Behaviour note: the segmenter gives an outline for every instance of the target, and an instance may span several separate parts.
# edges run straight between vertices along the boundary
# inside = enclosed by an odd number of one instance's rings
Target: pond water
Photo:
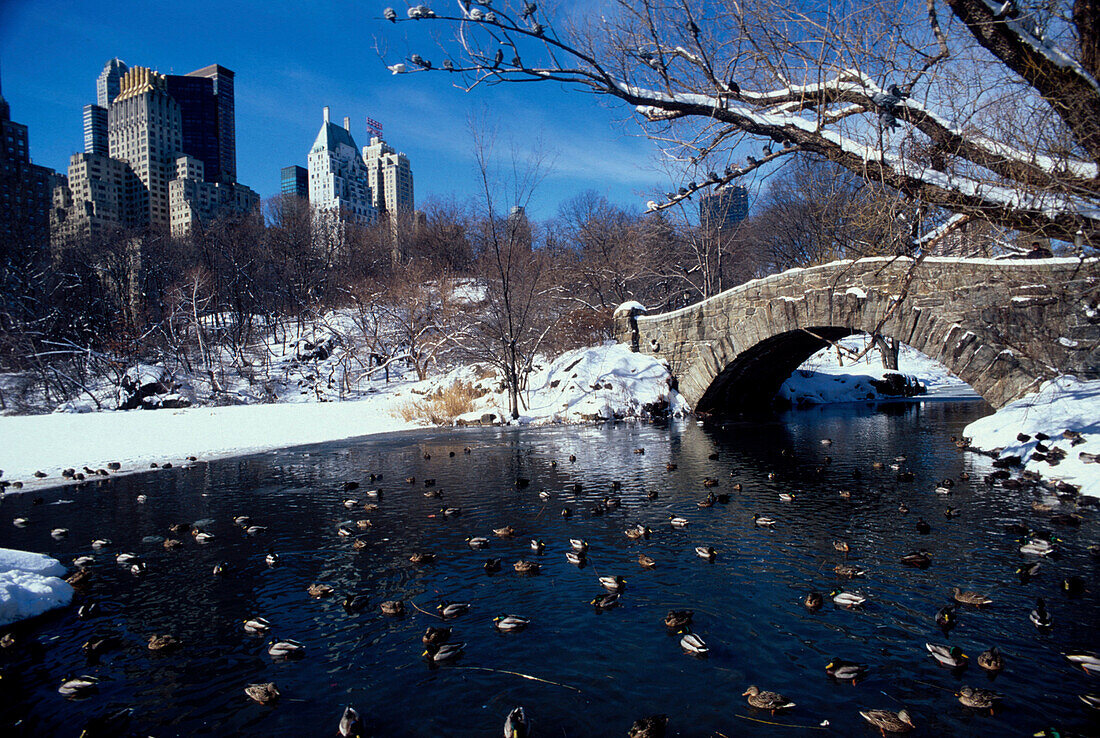
[[[1100,723],[1077,696],[1098,691],[1097,682],[1062,659],[1063,650],[1098,647],[1100,582],[1086,547],[1100,538],[1093,507],[1079,528],[1056,528],[1058,553],[1028,585],[1014,573],[1025,560],[1007,522],[1050,530],[1049,513],[1032,510],[1037,494],[984,485],[989,460],[957,450],[948,438],[989,409],[974,401],[828,407],[713,428],[686,423],[425,432],[326,444],[111,479],[95,486],[4,499],[0,546],[47,552],[68,564],[77,555],[94,555],[93,577],[70,607],[15,628],[22,645],[0,651],[0,722],[6,736],[76,736],[88,720],[122,706],[134,708],[126,735],[333,736],[344,704],[356,706],[372,735],[499,735],[508,710],[523,704],[539,736],[625,735],[634,719],[656,713],[669,714],[672,736],[789,735],[800,732],[876,736],[857,711],[908,707],[922,735],[1027,735],[1051,725],[1095,736]],[[470,612],[447,623],[466,650],[456,662],[431,667],[421,656],[425,627],[444,625],[434,614],[441,600],[473,603]],[[267,637],[245,634],[241,622],[256,615],[270,620],[275,635],[304,643],[304,659],[275,663],[266,651]],[[670,609],[694,610],[694,631],[711,648],[705,659],[685,654],[662,618]],[[946,637],[933,622],[955,586],[992,596],[991,608],[959,607],[957,627]],[[826,593],[838,585],[868,597],[864,608],[807,610],[802,601],[810,590]],[[782,692],[798,706],[775,716],[748,707],[742,694],[750,683]],[[200,521],[215,540],[166,551],[160,542],[172,523]],[[963,685],[994,689],[1005,696],[995,716],[964,708],[953,694]],[[925,650],[925,642],[959,645],[972,661],[960,675],[940,668]],[[834,682],[823,669],[833,656],[868,664],[870,673],[856,685]],[[626,576],[619,607],[599,613],[592,605],[601,575]],[[56,692],[63,676],[99,676],[98,692],[84,700],[67,700]],[[275,681],[283,697],[274,707],[253,703],[242,692],[248,684]],[[1006,669],[992,681],[973,660],[993,644],[1004,654]],[[101,634],[117,637],[119,647],[90,664],[80,646]],[[1047,599],[1055,627],[1042,633],[1027,619],[1038,595]],[[532,619],[523,632],[499,633],[492,618],[507,613]],[[586,538],[590,553],[583,569],[565,560],[570,538]],[[145,646],[153,634],[172,634],[183,643],[176,652],[152,652]],[[138,578],[114,561],[125,550],[147,561],[148,574]],[[934,552],[927,570],[904,567],[898,557],[920,548]],[[1087,592],[1071,599],[1059,587],[1070,574],[1084,577]],[[861,579],[839,580],[832,568],[843,561],[867,570]],[[383,600],[404,600],[409,613],[396,619],[378,611]],[[520,577],[511,568],[519,558],[540,562],[541,575]],[[595,516],[590,509],[607,495],[622,497],[622,507]],[[347,594],[366,594],[369,606],[351,614],[340,603]],[[639,522],[653,529],[649,540],[629,541],[623,530]],[[337,525],[362,518],[373,526],[342,538]],[[103,615],[81,621],[75,604],[99,602]],[[233,522],[241,514],[268,531],[250,537]],[[306,592],[312,583],[330,584],[337,594],[316,600]],[[728,504],[698,507],[708,491],[730,496]],[[409,563],[415,550],[438,554],[433,566]],[[938,481],[964,474],[947,496],[934,493]],[[372,487],[383,489],[376,512],[362,509]],[[488,556],[503,559],[503,571],[489,576],[482,566]],[[491,539],[486,550],[472,550],[465,541],[473,535]],[[754,512],[777,520],[771,530],[752,525]],[[718,549],[712,563],[695,555],[700,544]],[[498,539],[491,529],[513,525],[515,538]],[[671,514],[691,521],[682,531],[669,526]],[[656,559],[655,569],[638,566],[640,552]],[[541,557],[530,549],[532,537],[546,542]],[[932,525],[928,536],[915,531],[920,517]],[[268,567],[264,556],[273,547],[281,561]],[[839,539],[851,545],[847,557],[833,549]],[[109,538],[111,546],[93,551],[94,538]],[[57,526],[71,530],[61,541],[49,534]],[[32,519],[25,529],[10,524],[19,515]],[[212,574],[221,561],[230,573]]]

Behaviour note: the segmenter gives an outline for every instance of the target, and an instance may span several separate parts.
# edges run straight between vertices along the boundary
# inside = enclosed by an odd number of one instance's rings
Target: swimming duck
[[[478,536],[476,537],[467,537],[466,540],[471,549],[482,549],[487,547],[489,543],[489,538]]]
[[[670,515],[669,520],[672,527],[678,529],[682,529],[688,527],[689,521],[683,517]]]
[[[353,550],[360,550],[365,549],[368,545],[367,541],[361,538],[358,538],[353,541],[352,546]]]
[[[915,728],[912,718],[905,708],[896,713],[888,710],[876,710],[860,711],[860,715],[880,731],[884,737],[887,732],[894,733],[907,733]]]
[[[260,617],[244,620],[243,625],[244,629],[247,633],[257,635],[266,633],[271,629],[271,624],[267,619]]]
[[[403,601],[397,600],[391,600],[380,603],[380,608],[383,614],[398,617],[405,615],[405,607]]]
[[[440,510],[440,513],[445,517],[453,517],[457,516],[461,514],[461,507],[445,507]]]
[[[416,565],[427,564],[433,563],[437,557],[434,553],[424,552],[415,552],[408,557],[410,562]]]
[[[779,710],[793,708],[796,704],[779,693],[770,691],[762,691],[754,685],[750,685],[742,695],[747,697],[747,701],[750,706],[760,709],[769,710],[773,715]]]
[[[436,663],[443,662],[455,659],[462,655],[465,644],[461,642],[453,643],[448,642],[437,647],[433,646],[428,648],[423,652],[422,656],[426,658],[431,662]]]
[[[935,621],[937,625],[945,635],[950,630],[957,625],[957,606],[953,605],[948,605],[939,609],[935,616]]]
[[[530,542],[530,547],[532,551],[539,555],[543,554],[545,546],[544,542],[540,539],[532,539]]]
[[[795,498],[793,494],[787,493],[779,493],[778,497],[781,502],[792,502]]]
[[[258,683],[248,685],[244,690],[245,694],[251,699],[260,704],[266,705],[275,702],[279,698],[280,694],[274,682]]]
[[[1004,696],[990,690],[974,688],[967,686],[963,686],[956,694],[960,703],[967,707],[977,709],[988,709],[993,716],[996,703]]]
[[[606,589],[611,592],[619,592],[625,589],[626,581],[624,577],[620,575],[614,576],[600,576],[598,579],[599,583]]]
[[[851,681],[853,685],[867,674],[868,670],[868,666],[863,664],[848,661],[838,658],[833,658],[825,667],[826,672],[832,677],[840,681]]]
[[[452,627],[438,627],[428,626],[422,638],[422,642],[425,647],[435,646],[439,646],[449,641],[452,634]]]
[[[94,662],[101,656],[109,651],[119,647],[121,644],[118,638],[111,636],[100,636],[91,638],[82,645],[82,649],[89,661]]]
[[[250,536],[256,536],[264,534],[268,531],[268,527],[259,525],[250,525],[245,529],[245,533]]]
[[[963,669],[968,663],[968,658],[961,650],[958,646],[950,646],[936,644],[926,643],[926,648],[936,661],[943,667],[954,669]]]
[[[505,538],[514,536],[515,530],[511,525],[507,525],[500,528],[493,529],[493,533],[499,537]]]
[[[907,504],[901,502],[898,507],[898,512],[902,514],[907,514],[911,511]]]
[[[659,498],[659,492],[656,490],[649,490],[647,493],[647,498],[650,500],[655,500]]]
[[[860,606],[866,602],[866,598],[860,595],[836,589],[830,593],[834,604],[847,609],[851,609]]]
[[[709,648],[703,640],[698,635],[688,632],[683,632],[682,637],[680,640],[680,645],[683,650],[694,655],[704,655],[709,652]]]
[[[506,718],[504,726],[504,738],[529,738],[531,731],[523,706],[517,706],[510,711]]]
[[[581,539],[569,539],[570,546],[572,550],[582,553],[587,552],[588,548],[588,544],[585,540]]]
[[[206,544],[211,542],[215,539],[215,535],[202,531],[197,531],[193,534],[196,542],[202,544]]]
[[[423,497],[431,499],[439,499],[443,497],[443,493],[442,490],[434,489],[429,489],[423,493]]]
[[[341,605],[349,612],[358,612],[366,608],[369,604],[369,596],[364,594],[346,596]]]
[[[1085,590],[1085,584],[1083,578],[1077,575],[1072,575],[1062,581],[1062,591],[1067,595],[1072,597],[1081,595]]]
[[[493,622],[497,630],[505,632],[518,631],[527,627],[530,623],[530,619],[512,615],[502,615],[494,618]]]
[[[153,651],[171,651],[179,648],[182,644],[179,640],[171,635],[165,634],[163,635],[154,635],[150,637],[147,646],[148,650]]]
[[[96,617],[102,614],[102,607],[96,602],[89,602],[79,606],[77,613],[77,617],[80,619],[89,619],[93,617]]]
[[[246,515],[239,515],[241,516],[236,516],[233,520],[234,523],[240,527],[245,528],[251,523],[251,518]]]
[[[483,565],[484,570],[488,573],[493,573],[501,571],[502,558],[488,558]]]
[[[640,524],[638,525],[624,530],[624,535],[631,540],[637,540],[649,537],[650,529],[646,526]]]
[[[457,617],[468,612],[471,607],[471,603],[454,603],[443,601],[436,607],[443,619],[449,619]]]
[[[922,519],[924,518],[920,518],[916,524],[916,528],[917,532],[921,535],[927,535],[931,533],[931,525]]]
[[[1081,667],[1087,673],[1091,675],[1100,675],[1100,657],[1094,654],[1083,652],[1063,653],[1063,656],[1071,663]]]
[[[1038,629],[1048,629],[1052,627],[1053,623],[1052,616],[1046,608],[1044,599],[1039,597],[1036,601],[1036,607],[1030,612],[1029,619]]]
[[[354,708],[348,705],[342,714],[338,727],[338,735],[342,738],[363,738],[364,734],[364,728],[359,714]]]
[[[73,565],[81,569],[89,567],[95,560],[93,556],[86,555],[82,556],[79,556],[73,559]]]
[[[811,610],[817,610],[821,608],[823,604],[823,595],[818,592],[809,592],[804,601],[804,606]]]
[[[541,568],[541,565],[535,562],[524,560],[514,562],[513,567],[517,574],[528,575],[538,574]]]
[[[850,544],[845,541],[833,540],[833,547],[836,551],[841,552],[846,554],[850,552]]]
[[[669,720],[668,715],[653,715],[635,720],[628,733],[628,738],[664,738]]]
[[[957,586],[953,590],[953,599],[960,604],[965,604],[979,607],[992,604],[993,600],[986,596],[976,592],[970,591],[962,591]]]
[[[1094,710],[1100,710],[1100,696],[1093,694],[1085,694],[1079,695],[1079,699],[1086,705]]]
[[[642,568],[654,568],[656,565],[656,560],[650,556],[643,553],[640,553],[637,560],[639,564]]]
[[[900,562],[904,565],[922,569],[928,568],[932,562],[932,554],[923,548],[905,555],[900,558]]]
[[[265,563],[269,566],[274,566],[278,564],[279,560],[279,555],[271,548],[265,556]]]
[[[59,527],[51,530],[51,537],[58,539],[65,538],[69,533],[69,529]]]
[[[544,501],[548,501],[552,498],[552,494],[547,490],[543,490],[539,492],[539,496],[540,500]]]
[[[754,513],[753,518],[754,525],[757,527],[766,527],[771,528],[777,523],[773,518],[766,516],[762,516],[758,513]]]
[[[96,539],[92,541],[91,545],[93,548],[98,550],[104,548],[109,547],[113,542],[109,539]]]
[[[582,567],[586,560],[586,554],[579,552],[570,550],[565,553],[565,556],[568,562]]]
[[[977,657],[977,663],[979,667],[989,672],[994,673],[1001,671],[1004,666],[1004,660],[998,648],[995,646],[983,652]]]
[[[865,570],[854,565],[841,563],[836,565],[834,568],[835,573],[842,577],[851,578],[861,577],[865,575]]]
[[[716,550],[710,546],[695,546],[695,552],[698,557],[705,559],[712,562],[716,557]]]
[[[137,555],[132,553],[125,552],[117,555],[116,558],[116,562],[120,564],[125,565],[130,564],[138,560]]]
[[[268,653],[274,659],[290,659],[303,657],[305,653],[305,646],[299,642],[291,639],[277,639],[273,638],[268,647]]]
[[[96,691],[99,679],[93,676],[83,675],[85,676],[69,677],[64,679],[58,689],[59,693],[67,697],[77,697],[86,695]]]
[[[214,576],[223,576],[229,573],[230,569],[229,562],[220,562],[213,567],[213,572]]]
[[[707,477],[704,478],[702,483],[705,488],[712,488],[718,486],[719,482],[716,478]]]
[[[93,577],[91,570],[85,568],[78,570],[64,579],[72,587],[81,587],[88,583],[88,581]]]
[[[146,562],[142,560],[137,560],[131,565],[130,570],[131,574],[138,577],[143,576],[148,573],[148,566]]]
[[[327,596],[333,593],[333,587],[326,584],[315,583],[310,585],[307,589],[309,595],[316,598]]]
[[[607,593],[598,595],[589,602],[597,610],[605,610],[610,609],[618,605],[620,595],[617,593]]]
[[[693,611],[689,610],[684,610],[678,611],[672,610],[667,613],[663,621],[666,627],[677,630],[686,628],[692,624],[693,620]]]
[[[1031,538],[1019,548],[1020,553],[1028,555],[1043,556],[1047,556],[1054,552],[1054,547],[1051,542],[1040,538]]]
[[[344,507],[350,509],[355,507],[359,505],[359,500],[352,498],[343,500]]]

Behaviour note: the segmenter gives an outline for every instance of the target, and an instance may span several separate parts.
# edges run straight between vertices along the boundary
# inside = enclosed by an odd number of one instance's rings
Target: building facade
[[[23,246],[44,242],[49,236],[49,211],[51,204],[51,186],[55,173],[50,169],[31,163],[29,152],[29,139],[27,126],[11,120],[9,105],[0,92],[0,242],[0,253],[8,246]]]
[[[211,80],[216,112],[216,132],[218,154],[216,170],[211,170],[211,164],[207,165],[207,180],[236,184],[237,178],[235,136],[235,73],[221,65],[213,64],[191,72],[187,76],[193,78],[202,78]]]
[[[50,212],[50,229],[56,241],[63,243],[75,240],[109,235],[113,231],[134,225],[135,209],[132,205],[138,198],[143,185],[128,164],[105,154],[84,152],[72,155],[66,181],[55,186],[53,194],[53,206]]]
[[[309,201],[317,211],[337,214],[348,221],[366,224],[374,223],[378,215],[371,188],[368,169],[350,132],[350,119],[345,117],[343,128],[330,122],[329,107],[323,109],[323,120],[321,128],[308,155],[309,187]]]
[[[83,110],[84,151],[90,154],[109,154],[108,123],[107,109],[96,105],[86,105]]]
[[[374,207],[379,211],[394,214],[410,213],[414,210],[413,177],[409,161],[405,154],[396,152],[393,148],[379,137],[373,136],[370,140],[370,146],[363,147],[362,154],[367,169]]]
[[[707,230],[717,230],[734,227],[748,216],[748,192],[745,187],[738,185],[729,185],[702,196],[699,201],[700,226]]]
[[[306,168],[295,165],[281,168],[281,175],[280,179],[281,187],[281,194],[286,195],[291,195],[308,200],[309,196],[309,172]]]
[[[120,83],[122,78],[130,68],[117,57],[107,62],[97,79],[97,105],[102,108],[107,109],[120,92]]]

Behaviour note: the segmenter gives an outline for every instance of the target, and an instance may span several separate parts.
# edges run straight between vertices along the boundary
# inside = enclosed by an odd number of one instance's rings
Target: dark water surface
[[[1021,585],[1013,572],[1025,559],[1004,523],[1015,521],[1050,530],[1049,514],[1032,510],[1036,494],[984,486],[988,460],[958,451],[947,439],[985,411],[979,402],[938,402],[866,408],[846,405],[713,429],[690,424],[438,431],[320,445],[114,479],[93,489],[54,489],[35,507],[29,494],[3,500],[0,546],[45,552],[67,563],[102,536],[114,545],[95,554],[94,577],[71,607],[29,622],[16,633],[41,645],[0,651],[0,722],[4,735],[77,736],[87,720],[115,706],[133,706],[132,735],[173,736],[211,735],[332,736],[344,704],[356,705],[374,735],[499,736],[506,712],[522,703],[542,736],[625,735],[633,719],[656,712],[671,715],[670,734],[689,736],[809,733],[872,736],[858,709],[909,707],[921,735],[1021,735],[1052,725],[1096,736],[1100,723],[1077,698],[1100,687],[1061,658],[1060,651],[1100,647],[1100,583],[1086,547],[1100,538],[1093,507],[1079,529],[1057,529],[1059,553],[1030,584]],[[473,610],[449,623],[467,651],[457,663],[431,668],[421,659],[423,630],[441,621],[412,609],[397,619],[380,614],[377,603],[392,598],[432,611],[441,599],[473,602]],[[983,611],[960,607],[959,626],[945,638],[932,620],[955,586],[987,593],[996,603]],[[276,635],[305,643],[303,660],[275,664],[265,651],[268,638],[246,635],[241,622],[255,615],[272,621]],[[661,621],[669,609],[694,609],[695,631],[712,648],[707,659],[686,655]],[[810,589],[826,593],[839,583],[870,598],[863,610],[807,610],[801,602]],[[202,520],[216,540],[169,551],[143,537],[167,535],[170,523]],[[748,708],[741,694],[751,684],[785,693],[798,707],[776,717]],[[1004,693],[1004,705],[995,716],[966,709],[953,694],[964,683]],[[924,642],[959,644],[973,662],[960,676],[939,668],[924,650]],[[833,655],[870,664],[870,675],[856,686],[832,682],[823,669]],[[621,607],[598,614],[588,602],[602,591],[596,576],[627,576]],[[97,695],[69,701],[55,691],[66,674],[93,674],[103,679]],[[868,569],[865,579],[837,580],[834,539],[851,542],[849,562]],[[251,703],[242,692],[246,684],[274,680],[284,697],[274,708]],[[80,646],[96,634],[114,634],[123,645],[90,665]],[[1008,666],[993,682],[972,660],[990,645],[999,645]],[[379,511],[347,510],[341,502],[376,485],[384,489]],[[1042,634],[1027,619],[1037,595],[1047,598],[1056,626]],[[340,521],[371,519],[360,551],[336,533]],[[120,551],[135,551],[147,560],[150,573],[138,579],[114,561]],[[590,564],[581,570],[564,559],[570,537],[588,539]],[[934,551],[934,563],[925,572],[901,566],[898,557],[919,547]],[[701,510],[704,477],[715,477],[731,502]],[[145,642],[155,633],[170,633],[184,642],[177,653],[150,653]],[[508,613],[532,618],[525,632],[500,634],[491,618]],[[1071,573],[1083,576],[1089,591],[1072,600],[1060,592],[1060,581]],[[622,496],[622,508],[594,518],[589,509],[607,494]],[[369,608],[351,615],[339,603],[350,592],[370,595]],[[77,620],[75,603],[100,601],[107,615]],[[247,537],[232,521],[244,513],[270,531]],[[519,558],[539,560],[541,575],[520,577],[510,567]],[[628,541],[622,530],[640,521],[654,530],[649,541]],[[305,589],[315,581],[333,585],[338,596],[313,600]],[[414,567],[407,558],[416,549],[439,554],[433,566]],[[947,497],[934,493],[937,481],[970,473]],[[915,480],[900,482],[890,464],[901,453]],[[481,566],[487,557],[502,557],[505,571],[489,577]],[[720,553],[712,564],[695,556],[696,545],[713,545]],[[471,551],[464,539],[478,534],[491,538],[488,550]],[[778,519],[774,531],[753,527],[754,512]],[[434,478],[443,499],[424,498],[424,478]],[[532,536],[546,541],[545,555],[537,558],[528,546]],[[491,528],[514,525],[515,539],[498,539]],[[691,520],[687,530],[670,529],[672,513]],[[638,567],[641,551],[657,559],[655,570]],[[235,573],[216,578],[211,569],[225,560]],[[270,546],[282,556],[275,568],[263,562]],[[921,516],[934,527],[926,537],[914,531]],[[58,525],[72,531],[63,541],[49,537]],[[459,517],[440,516],[443,505],[461,507]],[[10,525],[17,515],[33,519],[23,530]],[[349,479],[364,485],[353,493],[340,490]],[[948,504],[962,515],[945,519]]]

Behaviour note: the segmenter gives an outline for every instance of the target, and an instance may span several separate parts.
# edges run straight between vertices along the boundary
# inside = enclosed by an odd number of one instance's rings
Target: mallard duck
[[[515,529],[511,525],[507,525],[500,528],[493,529],[493,533],[497,536],[503,538],[511,537],[515,535]]]
[[[916,529],[919,534],[923,535],[927,535],[931,533],[931,528],[930,524],[926,522],[923,518],[919,518],[916,524]]]
[[[673,610],[668,612],[663,621],[666,627],[670,629],[679,630],[689,627],[693,622],[693,611],[689,610],[685,610],[677,611]]]
[[[545,543],[540,539],[532,539],[530,542],[530,547],[532,551],[539,555],[543,554],[545,547]]]
[[[51,537],[57,539],[61,539],[67,537],[69,533],[69,529],[60,527],[51,530]]]
[[[953,605],[946,605],[938,610],[935,616],[935,621],[937,625],[945,634],[957,625],[957,606]]]
[[[1094,710],[1100,710],[1100,696],[1092,694],[1079,695],[1079,699],[1087,706]]]
[[[315,583],[310,585],[307,589],[309,595],[316,598],[324,597],[332,594],[334,590],[330,585],[318,583]]]
[[[135,554],[127,552],[117,554],[116,559],[116,563],[123,565],[127,565],[137,561],[139,557]]]
[[[776,524],[776,520],[767,516],[763,516],[758,513],[754,513],[753,518],[754,525],[757,527],[772,527]]]
[[[1076,575],[1072,575],[1062,580],[1062,591],[1068,596],[1074,597],[1079,596],[1085,592],[1085,583],[1083,577]]]
[[[980,607],[992,604],[993,600],[986,596],[976,592],[970,591],[962,591],[959,587],[954,587],[952,591],[954,600],[959,603]]]
[[[405,607],[403,601],[397,600],[390,600],[380,603],[380,608],[383,614],[397,617],[405,615]]]
[[[920,548],[918,551],[912,552],[902,556],[899,561],[904,565],[922,569],[928,568],[932,562],[932,554],[928,551]]]
[[[833,540],[833,548],[837,551],[846,554],[850,552],[850,545],[847,541]]]
[[[367,541],[361,538],[356,538],[352,543],[352,548],[355,550],[361,550],[365,549],[368,545]]]
[[[571,550],[583,553],[587,552],[589,545],[584,539],[569,539]]]
[[[93,576],[90,569],[85,568],[83,569],[78,569],[77,571],[65,578],[65,580],[70,586],[77,587],[81,587],[87,584]]]
[[[443,601],[436,607],[443,619],[452,619],[468,612],[471,608],[471,603],[454,603]]]
[[[481,549],[486,548],[489,544],[489,539],[485,537],[476,536],[478,537],[467,537],[466,541],[471,549]]]
[[[494,618],[493,623],[497,630],[506,632],[522,630],[529,625],[531,619],[513,615],[502,615]]]
[[[1091,675],[1100,675],[1100,657],[1094,654],[1083,652],[1073,652],[1071,653],[1064,653],[1063,656],[1071,663],[1081,667],[1087,673]]]
[[[258,683],[248,685],[244,690],[245,694],[251,699],[260,704],[270,704],[276,701],[281,696],[274,682]]]
[[[995,706],[998,700],[1002,699],[1002,695],[990,690],[974,688],[967,686],[963,686],[956,694],[960,703],[967,707],[976,709],[989,710],[991,715],[993,715]]]
[[[847,578],[852,578],[863,577],[865,573],[865,570],[854,565],[841,563],[836,565],[834,568],[834,572],[839,576]]]
[[[243,629],[250,634],[265,634],[270,630],[271,624],[267,619],[260,617],[256,617],[243,621]]]
[[[59,694],[68,697],[77,697],[89,694],[96,691],[99,679],[93,676],[83,675],[84,676],[68,677],[64,679],[58,689]]]
[[[109,539],[96,539],[92,541],[91,545],[94,549],[99,550],[108,547],[112,545],[112,541]]]
[[[631,540],[637,540],[649,537],[650,529],[646,526],[640,524],[624,530],[624,536]]]
[[[575,565],[582,566],[586,561],[586,555],[587,554],[571,550],[566,552],[565,556],[568,562]]]
[[[605,610],[610,609],[618,605],[620,596],[619,593],[613,592],[598,595],[589,602],[597,610]]]
[[[689,521],[683,517],[670,515],[669,518],[670,524],[673,528],[680,529],[686,528],[689,524]]]
[[[154,635],[150,637],[147,646],[148,650],[153,651],[171,651],[179,648],[182,644],[178,639],[171,635],[165,634],[163,635]]]
[[[650,556],[643,553],[640,553],[637,560],[639,565],[643,568],[654,568],[656,565],[656,560]]]
[[[516,573],[523,575],[530,575],[539,573],[541,565],[535,562],[524,560],[514,562],[513,567]]]
[[[794,494],[788,493],[779,493],[778,497],[781,502],[792,502],[795,498]]]
[[[445,507],[440,510],[440,513],[445,517],[452,517],[459,516],[462,512],[460,507]]]
[[[762,691],[754,685],[750,685],[742,695],[747,697],[747,701],[750,706],[760,709],[769,710],[773,715],[779,710],[793,708],[796,704],[779,693],[770,691]]]
[[[342,714],[338,727],[338,735],[342,738],[364,738],[364,728],[359,713],[352,706],[348,705]]]
[[[838,588],[829,593],[834,603],[839,606],[848,609],[856,608],[862,605],[866,602],[866,598],[858,594],[843,591]]]
[[[81,646],[82,650],[90,662],[94,662],[102,655],[118,647],[122,644],[117,637],[109,636],[104,636],[92,637]]]
[[[506,717],[504,725],[504,738],[529,738],[531,731],[523,706],[517,706],[510,711]]]
[[[901,502],[898,507],[898,512],[902,514],[907,514],[911,511],[907,504]]]
[[[343,506],[349,509],[353,508],[359,505],[359,500],[352,498],[343,500]]]
[[[713,494],[709,494],[704,499],[697,502],[697,506],[702,509],[705,509],[713,506],[717,502],[717,498]]]
[[[233,522],[238,526],[244,528],[250,525],[252,519],[247,515],[240,515],[233,518]]]
[[[443,662],[455,659],[462,655],[465,644],[461,642],[453,643],[448,642],[439,646],[432,646],[424,650],[422,656],[426,658],[431,662],[436,663]]]
[[[270,656],[274,659],[291,659],[303,657],[305,653],[305,646],[299,642],[291,639],[277,639],[273,637],[267,649]]]
[[[377,512],[381,507],[377,504],[371,503],[367,503],[363,505],[363,510],[368,513]]]
[[[77,613],[77,617],[82,620],[97,617],[102,614],[102,607],[96,602],[89,602],[79,606]]]
[[[434,553],[424,552],[415,552],[408,557],[410,562],[417,565],[433,563],[437,557]]]
[[[347,612],[358,612],[363,610],[369,605],[370,599],[368,595],[364,594],[348,595],[341,604]]]
[[[429,489],[423,493],[423,497],[431,499],[439,499],[443,497],[443,493],[442,490],[434,489]]]
[[[183,542],[181,540],[170,538],[163,540],[162,545],[164,549],[169,550],[173,550],[179,548],[183,546]]]
[[[193,535],[197,543],[203,544],[207,544],[215,540],[215,536],[211,534],[204,531],[195,531]]]
[[[635,720],[628,733],[628,738],[664,738],[669,720],[668,715],[652,715]]]
[[[1051,542],[1044,539],[1036,538],[1031,538],[1019,548],[1020,553],[1027,555],[1044,556],[1048,556],[1054,552],[1054,546]]]
[[[1021,584],[1026,584],[1041,570],[1041,564],[1038,562],[1031,562],[1033,563],[1023,565],[1016,570],[1016,573],[1020,580]]]
[[[1002,670],[1004,666],[1004,660],[998,648],[995,646],[983,652],[977,657],[977,663],[979,667],[989,672],[995,673]]]
[[[926,649],[941,666],[953,669],[963,669],[968,663],[968,657],[961,650],[958,646],[949,646],[937,644],[925,643]]]
[[[1052,616],[1046,608],[1044,599],[1039,597],[1036,601],[1036,607],[1030,612],[1029,619],[1038,629],[1048,629],[1052,627],[1053,623]]]
[[[220,562],[213,567],[213,576],[223,576],[229,573],[231,568],[229,562]]]
[[[130,566],[130,571],[133,576],[142,577],[148,573],[148,566],[146,562],[139,559]]]
[[[698,635],[688,632],[683,632],[680,641],[680,645],[683,650],[694,655],[704,655],[709,652],[709,648],[703,640]]]
[[[884,737],[887,732],[894,733],[907,733],[914,729],[915,725],[909,713],[905,708],[896,713],[888,710],[876,710],[860,711],[860,715],[879,730]]]
[[[716,550],[710,546],[696,546],[695,551],[696,555],[701,558],[712,561],[716,558]]]
[[[500,558],[488,558],[483,565],[484,570],[488,573],[493,573],[501,571],[502,559]]]
[[[265,563],[269,566],[276,566],[279,562],[279,555],[271,548],[265,556]]]
[[[544,501],[548,501],[552,499],[552,495],[549,491],[545,490],[541,490],[538,494],[540,500]]]
[[[815,590],[806,595],[804,602],[805,607],[810,610],[817,610],[821,608],[823,604],[823,595]]]
[[[600,576],[598,579],[599,583],[606,589],[611,592],[619,592],[625,589],[626,581],[624,577],[620,575],[614,576]]]
[[[656,490],[649,490],[647,493],[647,499],[651,500],[655,500],[659,498],[659,492]]]
[[[846,661],[839,658],[833,658],[825,667],[826,672],[832,677],[840,681],[851,681],[853,685],[867,674],[869,666],[859,663]]]
[[[438,627],[428,626],[422,638],[422,642],[425,647],[435,646],[439,646],[449,641],[452,634],[452,627]]]

